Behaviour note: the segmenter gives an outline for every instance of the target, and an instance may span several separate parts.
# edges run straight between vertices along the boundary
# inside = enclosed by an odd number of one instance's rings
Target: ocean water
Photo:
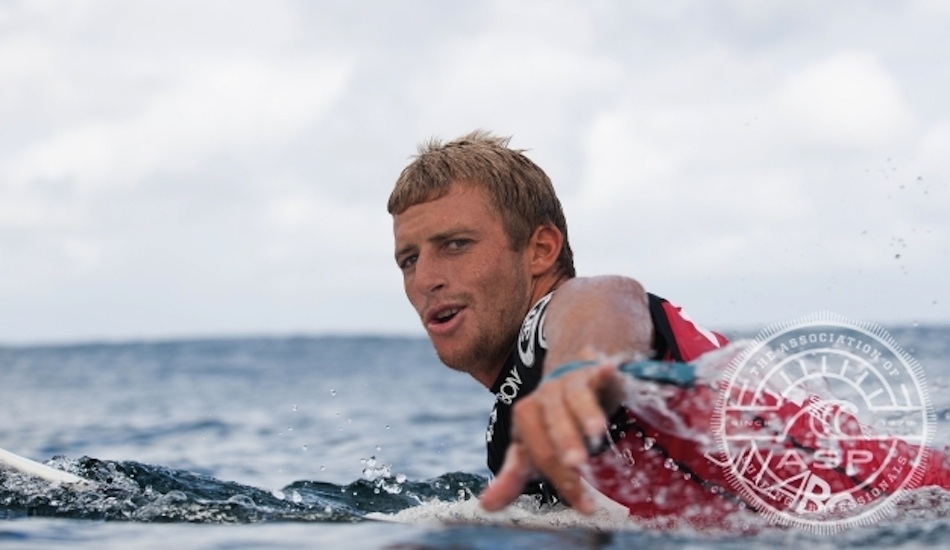
[[[0,447],[102,483],[94,489],[55,487],[0,467],[0,547],[7,548],[618,548],[773,548],[777,546],[825,548],[941,548],[950,544],[950,492],[927,488],[908,494],[878,523],[826,536],[771,524],[751,513],[730,529],[704,533],[686,528],[659,529],[618,517],[582,517],[563,507],[542,507],[526,496],[503,514],[485,514],[474,499],[488,481],[484,458],[484,431],[493,396],[468,377],[442,367],[424,338],[298,337],[290,338],[227,339],[0,348]],[[950,445],[950,327],[890,327],[891,336],[921,363],[937,418],[936,446]]]

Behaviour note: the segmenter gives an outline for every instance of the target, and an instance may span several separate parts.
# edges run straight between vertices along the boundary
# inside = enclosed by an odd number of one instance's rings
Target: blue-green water
[[[877,524],[826,536],[771,525],[754,516],[742,519],[739,529],[700,533],[689,529],[655,530],[636,522],[584,518],[562,508],[539,508],[527,497],[502,517],[483,514],[473,499],[488,481],[484,460],[484,430],[493,397],[473,381],[440,365],[425,339],[339,337],[247,339],[0,348],[0,447],[101,482],[94,490],[55,488],[13,472],[0,470],[0,547],[190,548],[623,548],[635,546],[686,548],[727,547],[942,547],[950,537],[950,493],[932,488],[913,492]],[[893,327],[890,334],[923,364],[938,421],[937,445],[950,444],[950,328]]]

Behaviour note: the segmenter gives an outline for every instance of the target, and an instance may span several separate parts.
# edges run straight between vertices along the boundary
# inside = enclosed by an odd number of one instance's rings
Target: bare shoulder
[[[575,320],[580,316],[600,316],[614,314],[628,315],[632,312],[645,311],[648,307],[648,298],[643,286],[633,278],[615,275],[606,275],[591,277],[577,277],[564,282],[554,294],[549,306],[552,316],[557,317],[563,312]]]
[[[625,296],[637,298],[646,298],[646,293],[643,287],[637,280],[630,277],[618,275],[602,275],[589,277],[575,277],[563,283],[555,294],[555,298],[562,298],[584,297],[588,298]]]
[[[634,357],[649,353],[653,339],[653,328],[647,295],[642,285],[634,278],[612,275],[592,277],[577,277],[563,283],[554,294],[549,304],[545,327],[549,348],[545,368],[592,355]]]

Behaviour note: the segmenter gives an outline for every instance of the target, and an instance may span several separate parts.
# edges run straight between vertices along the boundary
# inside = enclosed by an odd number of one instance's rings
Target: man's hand
[[[488,511],[500,510],[515,500],[522,492],[527,482],[541,475],[552,483],[562,499],[582,514],[594,513],[594,502],[581,481],[581,475],[588,458],[588,447],[599,447],[606,435],[607,412],[613,412],[622,400],[622,376],[613,362],[601,362],[543,382],[536,390],[516,403],[513,409],[512,429],[513,439],[507,451],[503,467],[496,478],[481,496],[481,505]]]

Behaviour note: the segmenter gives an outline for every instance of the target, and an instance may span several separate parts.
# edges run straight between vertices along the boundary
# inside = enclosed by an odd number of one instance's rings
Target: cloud
[[[68,128],[7,157],[9,168],[6,186],[20,189],[37,181],[68,180],[82,196],[110,187],[128,185],[158,170],[192,171],[201,160],[218,155],[240,156],[253,153],[260,148],[278,148],[291,140],[304,128],[316,122],[345,91],[348,71],[346,64],[331,60],[306,58],[278,64],[254,60],[216,64],[196,70],[168,90],[158,94],[137,114],[113,120],[93,120]]]
[[[635,270],[660,280],[667,273],[704,273],[724,277],[797,273],[814,274],[836,269],[878,269],[890,266],[894,256],[881,250],[883,245],[906,232],[905,204],[895,200],[897,159],[892,163],[884,157],[910,155],[922,131],[895,80],[870,53],[845,51],[833,53],[786,74],[726,51],[700,52],[687,65],[699,69],[684,76],[660,67],[654,75],[627,83],[629,92],[592,119],[584,135],[584,185],[574,196],[575,237],[582,242],[574,250],[593,248],[600,261],[593,268]],[[692,85],[696,79],[712,83],[712,89]],[[868,159],[876,159],[873,172],[867,168]]]
[[[573,115],[594,97],[618,84],[623,73],[622,63],[597,50],[597,32],[590,12],[573,2],[544,2],[516,3],[496,1],[490,3],[472,25],[463,26],[459,33],[438,44],[429,58],[430,65],[419,71],[412,71],[406,90],[420,116],[413,121],[414,134],[421,138],[435,133],[449,139],[477,128],[487,128],[506,135],[515,134],[536,150],[554,149],[560,134],[570,132]]]
[[[783,119],[775,130],[781,135],[794,137],[800,146],[836,153],[842,151],[879,149],[889,147],[899,147],[913,137],[917,125],[898,85],[871,52],[844,51],[831,56],[790,75],[783,87],[772,100],[773,108]]]
[[[203,165],[225,159],[253,171],[265,156],[284,149],[305,130],[319,123],[346,92],[355,62],[345,53],[311,49],[287,49],[304,34],[295,10],[286,3],[230,3],[144,2],[134,5],[102,1],[52,8],[44,3],[6,4],[0,11],[0,79],[0,112],[11,137],[0,144],[0,227],[27,229],[86,228],[108,195],[122,189],[136,189],[157,175],[198,173]]]
[[[391,222],[379,213],[381,209],[373,205],[343,203],[314,189],[300,187],[295,191],[269,197],[263,207],[261,233],[266,243],[262,257],[270,262],[289,263],[302,256],[316,256],[321,263],[334,264],[333,258],[360,257],[391,258]],[[310,274],[316,276],[334,277],[340,273],[334,269]]]
[[[40,2],[0,3],[0,332],[17,337],[54,338],[44,319],[62,318],[57,334],[129,334],[332,329],[407,331],[419,328],[402,296],[392,258],[390,220],[383,209],[390,187],[417,143],[435,134],[448,139],[479,127],[508,135],[552,176],[567,211],[578,265],[583,273],[619,272],[640,278],[693,310],[745,320],[836,297],[864,305],[866,293],[879,288],[878,312],[936,315],[931,302],[950,302],[936,275],[948,267],[946,205],[950,203],[950,122],[944,108],[947,91],[941,2],[919,2],[856,8],[848,4],[664,3],[491,2],[449,6],[439,2],[356,4],[349,2],[120,2],[105,0],[60,5]],[[780,283],[790,290],[783,298],[772,290]]]

